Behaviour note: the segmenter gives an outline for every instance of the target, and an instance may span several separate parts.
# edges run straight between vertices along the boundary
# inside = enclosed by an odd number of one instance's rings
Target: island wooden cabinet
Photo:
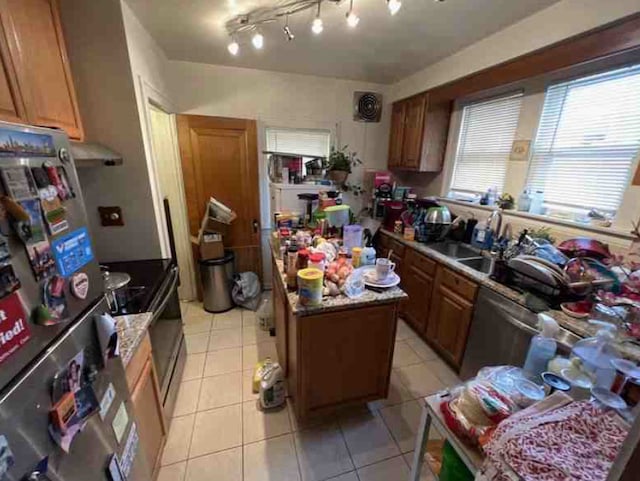
[[[57,0],[0,0],[0,55],[2,62],[2,70],[0,74],[0,120],[64,129],[72,139],[82,139],[83,132],[60,21]]]
[[[452,101],[448,99],[438,98],[437,94],[426,92],[394,103],[392,107],[388,162],[388,168],[393,169],[410,170],[424,172],[439,172],[442,168],[448,133]]]
[[[148,332],[127,366],[126,371],[127,382],[131,393],[131,400],[136,417],[141,446],[149,466],[153,469],[154,478],[159,469],[161,456],[166,440],[168,431],[164,417],[161,398],[153,362],[150,339]]]
[[[288,308],[287,295],[283,288],[280,280],[277,276],[281,275],[277,272],[278,267],[275,262],[272,265],[272,288],[274,311],[274,324],[276,336],[276,349],[278,357],[278,361],[286,377],[288,370],[287,355],[288,329],[287,324]]]

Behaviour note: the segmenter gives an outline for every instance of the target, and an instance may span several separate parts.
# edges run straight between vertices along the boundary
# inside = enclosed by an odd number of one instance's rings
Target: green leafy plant
[[[328,161],[327,169],[330,171],[341,171],[351,173],[353,167],[362,164],[362,161],[357,157],[357,153],[347,151],[349,145],[346,145],[338,149],[332,146]]]
[[[556,240],[551,234],[551,229],[548,227],[541,227],[537,229],[529,229],[529,235],[534,238],[544,239],[548,241],[552,244],[555,244]]]
[[[513,196],[512,195],[507,193],[503,193],[498,199],[497,202],[498,206],[502,209],[506,210],[513,209],[515,204],[515,200]]]

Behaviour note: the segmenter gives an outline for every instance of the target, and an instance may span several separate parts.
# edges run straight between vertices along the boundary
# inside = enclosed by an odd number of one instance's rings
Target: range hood
[[[101,144],[92,142],[84,142],[70,141],[71,154],[75,161],[76,167],[105,166],[112,166],[121,165],[123,161],[122,155]]]

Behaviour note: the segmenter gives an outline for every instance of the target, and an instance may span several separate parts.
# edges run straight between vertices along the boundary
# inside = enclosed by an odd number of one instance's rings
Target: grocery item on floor
[[[263,375],[267,367],[273,364],[272,359],[268,357],[263,360],[257,363],[254,369],[254,373],[252,379],[252,391],[255,393],[259,393],[260,389],[260,384]]]
[[[232,291],[232,297],[234,302],[238,305],[253,311],[257,310],[260,301],[262,289],[258,275],[253,272],[243,272],[234,276]]]
[[[323,284],[324,274],[321,270],[314,268],[306,268],[298,271],[297,275],[298,295],[298,301],[301,306],[318,306],[322,304]]]
[[[270,409],[280,406],[285,403],[286,395],[284,381],[284,371],[276,361],[266,366],[262,374],[262,377],[260,382],[259,397],[260,404],[263,409]]]
[[[557,348],[557,344],[555,338],[559,330],[559,325],[553,318],[541,312],[538,316],[538,326],[541,331],[539,335],[534,336],[531,340],[524,366],[524,371],[533,376],[539,376],[547,370],[548,363],[554,358]]]
[[[567,480],[568,476],[572,479],[595,481],[604,481],[627,435],[629,427],[615,411],[602,409],[593,403],[584,401],[574,402],[566,394],[558,392],[502,421],[484,448],[487,457],[480,473],[483,479],[490,481],[505,481],[515,479],[524,479],[532,481]]]
[[[261,301],[260,306],[256,312],[256,316],[258,323],[259,327],[263,330],[267,331],[274,327],[273,315],[273,303],[271,298],[267,297]]]

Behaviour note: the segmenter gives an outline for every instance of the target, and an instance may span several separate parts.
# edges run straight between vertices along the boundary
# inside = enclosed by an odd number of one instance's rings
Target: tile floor
[[[240,309],[217,315],[207,313],[197,303],[183,303],[185,337],[189,354],[168,439],[163,455],[159,481],[364,481],[394,481],[408,478],[421,407],[417,399],[458,381],[455,374],[402,320],[398,326],[389,397],[358,409],[352,409],[330,419],[301,426],[296,422],[290,404],[277,411],[265,413],[258,408],[257,397],[251,390],[252,369],[256,362],[266,356],[276,357],[274,340],[257,326],[253,312]],[[433,480],[425,467],[422,479]]]

